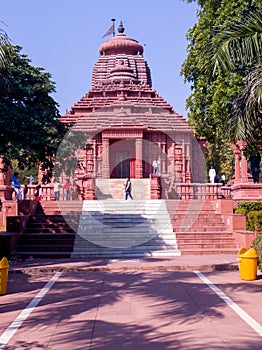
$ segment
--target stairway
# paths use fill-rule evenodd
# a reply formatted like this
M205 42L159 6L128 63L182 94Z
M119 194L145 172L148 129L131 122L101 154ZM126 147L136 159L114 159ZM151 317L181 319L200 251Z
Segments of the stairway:
M79 222L79 226L75 240L74 248L71 256L75 258L98 257L126 257L157 256L181 256L180 252L177 248L176 236L173 231L166 205L164 200L122 200L110 199L112 200L88 201L84 201L83 211Z
M16 249L16 255L22 258L27 258L31 256L45 258L43 257L56 258L70 258L74 246L75 232L78 227L80 215L82 211L82 201L42 201L38 206L36 213L30 217L25 233L20 235Z
M224 224L220 215L216 214L211 202L200 201L196 200L183 201L177 200L166 200L167 207L171 220L173 226L173 230L176 235L178 247L183 255L233 254L237 254L238 251L236 242L233 236L233 232L228 232Z
M133 181L133 190L134 200L123 200L123 179L110 180L97 180L97 185L99 189L100 200L88 201L42 201L39 205L38 211L30 219L25 233L20 236L16 254L22 257L32 256L37 257L67 258L71 257L78 258L95 257L126 258L149 256L177 256L189 254L205 255L212 254L237 254L238 249L232 232L227 231L220 215L216 214L211 203L195 200L184 201L180 200L149 200L149 179Z

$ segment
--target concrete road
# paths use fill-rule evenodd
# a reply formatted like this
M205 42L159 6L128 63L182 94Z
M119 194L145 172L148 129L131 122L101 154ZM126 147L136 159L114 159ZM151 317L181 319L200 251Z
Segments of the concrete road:
M27 349L34 350L42 349L55 350L141 350L198 349L257 350L262 348L262 279L260 275L256 281L240 281L239 271L187 272L81 272L25 273L9 274L8 293L0 298L0 349L13 350Z

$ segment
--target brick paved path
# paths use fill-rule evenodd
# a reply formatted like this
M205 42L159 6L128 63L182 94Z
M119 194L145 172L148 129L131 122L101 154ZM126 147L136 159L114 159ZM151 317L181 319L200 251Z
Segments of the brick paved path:
M38 300L39 304L34 308L30 309L30 313L5 346L0 347L0 349L15 350L25 349L78 350L136 350L203 349L256 350L261 349L262 337L234 311L193 272L92 272L81 271L77 272L63 272L43 297ZM0 298L0 343L8 336L4 332L16 318L24 310L37 294L55 274L55 272L42 273L38 272L33 274L19 273L9 275L8 293ZM241 281L238 271L215 271L202 273L205 276L257 322L258 327L262 325L262 278L252 281Z

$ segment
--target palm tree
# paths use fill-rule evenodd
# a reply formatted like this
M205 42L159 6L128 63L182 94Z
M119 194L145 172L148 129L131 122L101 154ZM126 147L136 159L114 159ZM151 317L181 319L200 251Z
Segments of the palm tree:
M228 28L224 28L215 35L216 48L212 48L212 54L210 54L210 60L204 68L211 76L216 75L219 71L223 73L233 73L240 69L248 69L248 74L245 86L234 102L234 111L229 122L230 128L230 135L235 140L242 140L253 143L257 136L257 131L261 129L262 93L262 66L261 62L262 54L262 12L254 11L248 15L244 21L236 21Z
M6 33L5 31L0 28L0 96L6 93L6 89L8 84L7 79L6 81L4 70L6 67L10 62L9 53L8 48L10 44L9 38Z

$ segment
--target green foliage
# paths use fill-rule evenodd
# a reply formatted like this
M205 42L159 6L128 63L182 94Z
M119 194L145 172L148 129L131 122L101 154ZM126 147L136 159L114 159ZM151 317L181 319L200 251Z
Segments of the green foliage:
M239 202L238 204L238 208L241 208L246 210L247 212L252 211L262 211L262 202Z
M234 210L234 214L239 214L246 215L247 211L246 209L242 208L238 208Z
M208 170L212 165L215 169L217 174L220 176L224 173L226 178L226 183L230 178L231 180L233 173L234 158L233 156L231 144L228 142L224 141L223 143L219 144L213 144L209 142L206 142L205 148L204 150L204 154L207 166Z
M244 23L247 27L248 16L255 11L258 6L258 1L252 0L212 0L202 1L198 0L199 9L198 14L198 22L188 31L187 38L189 40L188 55L182 67L181 73L184 77L184 80L190 83L192 92L186 102L186 106L189 110L188 120L198 137L205 137L207 141L217 149L217 147L232 142L238 133L240 125L237 120L231 117L236 115L236 106L240 106L237 100L243 91L249 78L249 74L253 71L259 57L253 55L253 60L242 60L243 52L239 50L240 44L232 43L230 50L236 51L236 55L233 67L229 70L217 68L214 71L214 62L212 58L215 52L218 52L225 40L225 32L233 32L235 23ZM219 163L217 167L222 168L225 164L223 159L218 157L219 153L215 155ZM231 168L231 157L227 159L227 168ZM260 129L256 127L256 133L260 138ZM253 53L259 51L253 49ZM246 127L247 123L243 126Z
M35 180L34 183L36 184L38 180L38 173L39 169L38 166L33 167L28 169L28 168L23 169L19 168L18 163L18 161L14 160L12 162L11 160L12 175L14 172L18 172L18 180L20 184L28 184L30 175L33 175Z
M262 202L240 202L239 204L238 202L238 207L235 211L236 214L244 214L246 215L247 223L247 229L251 231L257 231L258 235L254 240L252 244L252 246L256 251L258 255L259 267L262 272Z
M247 212L246 217L247 215L247 229L254 232L255 231L260 232L258 233L262 234L262 211L256 211L255 210Z
M10 59L8 50L8 46L10 41L8 36L6 32L0 28L0 95L4 93L8 90L9 86L9 84L8 80L5 75L1 70L5 68L9 63L10 65Z
M259 234L254 240L252 244L252 249L253 247L256 251L258 255L258 265L261 271L262 271L262 234Z
M4 156L6 164L11 163L11 160L17 160L19 169L29 168L34 167L40 163L46 171L46 176L43 180L48 181L52 175L53 167L53 157L61 141L66 133L67 129L64 124L59 121L58 105L50 95L55 91L55 87L50 75L41 68L32 66L27 56L20 53L21 47L8 46L11 63L4 68L0 69L0 73L5 75L10 83L11 89L8 93L0 95L0 154Z
M253 231L257 231L262 234L262 202L238 202L238 207L235 211L236 214L245 214L246 216L247 221L246 225L248 230Z
M73 176L78 164L77 151L80 149L85 149L86 151L90 149L88 142L89 137L85 133L78 131L74 130L73 126L67 133L64 137L60 145L56 154L54 172L54 176L59 177L63 171L68 177Z

